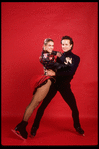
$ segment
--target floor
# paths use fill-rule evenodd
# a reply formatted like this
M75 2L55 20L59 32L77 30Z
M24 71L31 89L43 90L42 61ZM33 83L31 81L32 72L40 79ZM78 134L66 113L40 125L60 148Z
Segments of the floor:
M4 146L75 146L94 146L98 145L98 120L94 118L82 118L80 119L81 125L85 132L85 136L84 137L78 134L75 130L73 126L73 123L72 118L49 118L43 117L41 121L40 126L35 137L33 139L29 137L28 138L27 140L23 141L12 132L11 133L11 129L15 127L17 123L19 123L21 119L19 118L9 117L11 118L2 118L1 129L1 144ZM32 121L29 121L27 128L28 133L29 133L32 125Z

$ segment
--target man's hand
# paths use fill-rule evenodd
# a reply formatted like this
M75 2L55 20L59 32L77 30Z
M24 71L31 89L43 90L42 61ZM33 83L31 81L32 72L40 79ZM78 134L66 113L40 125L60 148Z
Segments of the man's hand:
M68 63L72 64L72 58L68 57L66 57L66 62L63 62L67 65Z
M55 76L56 75L54 71L50 69L45 71L48 73L45 75L50 76Z

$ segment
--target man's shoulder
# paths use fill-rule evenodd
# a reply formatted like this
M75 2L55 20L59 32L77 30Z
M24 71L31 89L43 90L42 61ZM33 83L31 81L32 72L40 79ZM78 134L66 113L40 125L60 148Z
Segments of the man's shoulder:
M77 55L73 53L71 54L76 58L80 59L80 56Z
M73 58L77 61L80 62L80 56L76 55L77 54L72 53Z

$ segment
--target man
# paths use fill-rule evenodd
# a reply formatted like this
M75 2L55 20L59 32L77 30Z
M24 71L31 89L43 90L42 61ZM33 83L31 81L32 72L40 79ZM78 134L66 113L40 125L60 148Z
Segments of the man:
M40 121L43 115L45 109L48 105L57 92L58 90L65 101L69 106L72 111L72 116L74 124L74 127L78 133L83 135L84 137L84 131L81 127L79 119L79 112L77 107L75 98L72 92L70 87L70 83L73 78L73 74L74 75L79 64L80 60L79 56L76 55L72 53L73 45L73 41L71 37L67 36L63 36L61 40L62 48L62 49L64 52L60 58L58 58L59 63L66 65L68 64L70 65L70 69L68 70L64 68L61 69L56 72L56 73L52 70L47 70L47 75L50 76L56 76L56 83L52 83L52 84L49 91L47 95L44 99L41 105L38 109L33 125L31 129L31 136L35 136L36 134L36 132L39 127Z

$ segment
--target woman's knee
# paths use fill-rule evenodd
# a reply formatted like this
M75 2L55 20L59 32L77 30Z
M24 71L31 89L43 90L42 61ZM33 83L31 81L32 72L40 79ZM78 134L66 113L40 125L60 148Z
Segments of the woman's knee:
M34 109L39 105L41 101L38 101L34 104L33 109Z

